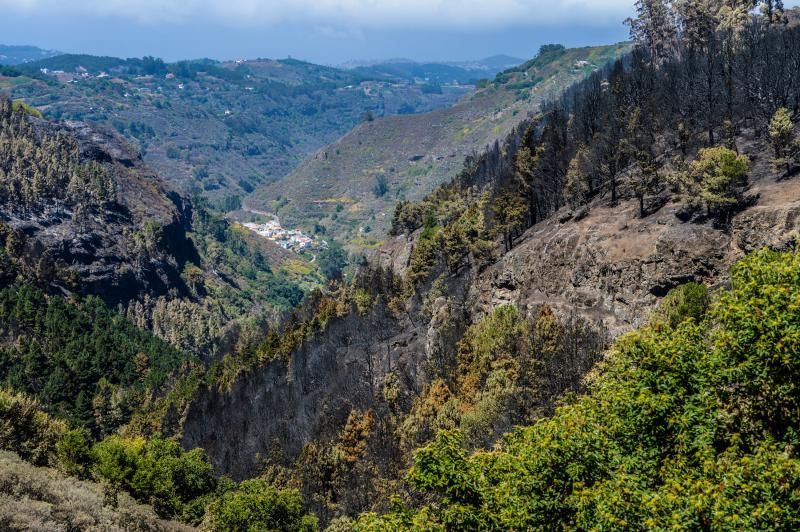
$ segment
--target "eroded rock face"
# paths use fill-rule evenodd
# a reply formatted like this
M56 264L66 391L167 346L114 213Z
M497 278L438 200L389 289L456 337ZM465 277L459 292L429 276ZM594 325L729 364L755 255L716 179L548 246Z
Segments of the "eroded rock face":
M256 473L260 463L259 458L277 447L288 456L296 456L307 442L317 439L322 434L332 434L343 425L351 409L370 409L387 373L394 372L403 381L414 383L423 379L426 336L421 328L394 319L380 307L366 317L354 314L332 321L326 332L294 353L290 362L274 362L241 378L228 390L204 389L187 410L183 432L183 445L187 448L202 447L209 455L217 472L241 479Z
M557 217L533 227L523 236L514 249L476 278L470 289L471 314L482 314L503 303L512 303L523 309L533 309L544 303L564 313L574 310L594 320L602 320L614 336L644 323L651 308L672 288L690 281L702 282L714 286L725 282L731 265L749 252L763 247L784 248L800 228L800 182L780 182L765 180L754 184L750 192L757 203L734 216L728 229L717 227L711 220L703 223L682 222L676 215L681 207L677 204L669 204L650 216L639 218L636 202L623 202L616 206L594 206L588 216L578 221L557 222Z
M35 126L42 134L66 133L77 141L82 161L98 161L109 167L117 187L117 200L102 210L91 212L78 223L69 210L43 208L36 212L21 213L10 209L0 209L0 220L26 235L26 254L33 267L44 255L51 263L74 270L80 280L78 293L97 295L113 306L147 294L153 296L165 294L172 289L188 294L180 275L183 263L196 258L196 251L185 233L191 222L191 206L144 165L135 149L114 133L79 122L54 123L32 119ZM146 224L153 224L161 234L159 249L145 252L135 244L135 233L142 231ZM76 288L59 285L52 288L62 291L71 291Z

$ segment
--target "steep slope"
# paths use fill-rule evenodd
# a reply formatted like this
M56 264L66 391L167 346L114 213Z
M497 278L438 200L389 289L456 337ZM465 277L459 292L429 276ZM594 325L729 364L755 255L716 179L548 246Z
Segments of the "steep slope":
M159 296L172 289L189 293L180 276L183 264L196 259L196 253L186 235L192 214L184 200L145 167L133 149L113 135L77 122L53 124L14 110L9 100L3 100L1 133L5 156L2 162L3 187L1 215L7 252L19 261L21 271L41 285L78 293L101 295L111 306L147 294Z
M532 425L585 389L587 375L602 358L609 339L645 323L651 310L674 288L692 281L716 288L729 282L729 268L746 253L760 248L793 249L800 229L800 144L791 113L774 102L798 107L797 64L790 70L774 51L800 57L800 33L797 28L773 27L756 18L745 22L748 42L731 57L712 47L702 56L681 53L657 69L644 49L589 76L482 155L469 159L462 174L418 203L399 204L392 223L397 236L380 248L352 285L323 296L241 362L228 358L217 373L202 383L186 409L172 412L185 446L206 446L217 471L242 477L261 472L277 482L300 486L322 521L373 509L386 510L390 495L404 495L411 506L423 504L403 481L415 448L430 442L439 431L458 430L463 437L443 441L444 451L488 448L515 425ZM729 93L722 85L709 88L693 61L714 65L716 75L731 71L732 65L749 65L753 74L732 78ZM715 107L697 106L690 96L712 90L711 102L731 101L726 122ZM765 75L775 76L763 99L750 100ZM707 290L697 283L672 296L673 304L681 306L684 290ZM445 465L441 472L453 471L457 483L463 470ZM768 345L758 355L771 358Z
M288 371L283 362L275 362L242 377L230 390L202 393L187 415L183 441L187 447L205 447L218 471L242 478L257 471L258 458L276 441L289 456L299 453L303 445L343 424L351 409L364 410L375 407L375 394L390 373L401 375L403 394L415 395L431 377L427 372L430 362L456 350L455 343L470 323L475 323L501 305L512 304L524 315L534 315L542 305L550 306L562 317L576 312L594 323L603 323L614 336L646 323L651 309L673 287L691 281L724 285L730 266L745 253L766 246L782 248L792 241L800 230L800 185L797 180L777 182L772 175L753 182L752 193L760 195L757 204L735 215L730 229L715 228L712 222L701 224L683 222L675 215L681 205L672 203L646 219L639 218L635 199L612 206L599 202L583 220L558 222L570 212L568 208L527 230L514 249L484 269L445 277L445 290L428 310L420 302L410 305L410 315L395 319L382 303L365 317L351 315L341 319L293 353ZM402 235L391 240L378 254L385 267L395 267L399 275L408 267L411 243ZM275 413L253 418L251 411Z
M497 80L460 101L457 105L423 114L389 117L363 123L342 138L309 157L285 178L263 186L245 200L250 206L276 210L284 223L319 230L324 227L325 234L348 244L353 251L361 251L377 245L386 238L391 220L387 214L398 200L419 200L440 184L451 180L462 168L465 157L506 136L545 101L556 96L566 87L625 52L627 45L566 50L545 47L536 59L498 75Z
M184 192L201 191L227 210L235 210L239 198L252 191L258 184L284 176L307 155L342 135L358 123L366 112L379 116L408 112L421 112L452 104L469 89L451 86L431 93L406 80L392 80L376 74L368 78L357 73L293 60L191 61L168 64L155 58L125 59L79 55L62 55L22 66L28 75L10 79L7 84L12 95L40 108L48 118L86 121L113 127L139 149L146 163Z

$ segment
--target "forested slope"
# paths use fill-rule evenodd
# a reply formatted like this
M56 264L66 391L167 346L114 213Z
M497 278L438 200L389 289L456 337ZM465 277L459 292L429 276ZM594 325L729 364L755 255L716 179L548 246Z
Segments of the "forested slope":
M289 326L282 337L266 342L243 367L230 360L224 379L207 382L185 415L183 444L207 446L216 469L244 477L259 470L279 484L301 485L308 502L324 522L371 508L386 511L390 494L403 496L407 509L375 522L394 527L495 528L547 526L555 518L569 528L579 516L587 523L599 515L579 501L545 493L549 480L541 480L543 492L519 492L530 504L516 504L514 478L529 478L503 469L532 467L539 444L510 449L496 481L487 478L487 491L462 492L461 480L472 486L474 480L470 450L489 446L515 425L532 425L573 394L585 391L585 376L602 356L609 337L648 322L647 315L671 289L690 281L717 287L729 281L728 268L743 256L764 246L791 249L799 218L795 113L798 109L798 30L778 15L730 18L730 12L705 3L703 12L679 10L667 51L636 32L639 45L631 54L566 91L510 135L506 142L468 160L461 175L420 202L400 202L394 215L394 238L350 291L329 294ZM755 434L754 447L711 456L711 460L761 460L758 446L771 440L769 431ZM630 475L610 456L594 457L610 483L626 482ZM568 448L551 471L583 470L581 449ZM740 272L794 260L762 255L739 267ZM658 442L642 442L642 453L668 461L675 457ZM440 431L455 429L461 434L414 453ZM249 417L247 408L283 413L285 404L293 405L288 416ZM599 503L620 493L610 484L606 493L577 492ZM763 497L734 503L745 509L774 497L762 490ZM546 426L575 421L558 413ZM700 326L703 331L718 328L714 316ZM687 509L684 524L703 517ZM640 524L653 517L642 509L636 518ZM611 434L607 452L613 452L619 434ZM413 456L423 460L405 477ZM620 419L623 433L636 420ZM790 278L773 282L783 287L795 283ZM735 506L717 508L730 517ZM662 348L647 344L657 358ZM226 441L217 437L221 433L237 435ZM611 353L628 348L625 339ZM672 430L656 422L655 432ZM753 283L773 284L768 276ZM623 442L617 456L627 456ZM791 501L776 502L784 510Z
M275 329L257 319L234 323L213 345L210 365L199 366L125 322L115 322L121 336L103 336L88 323L122 318L93 310L98 300L60 301L13 287L8 293L9 339L20 330L29 338L2 351L21 383L19 360L35 374L73 371L93 396L91 421L77 402L58 410L47 387L27 390L41 401L11 392L0 393L0 446L35 464L103 482L109 506L123 490L161 515L216 530L239 530L248 526L285 529L452 529L647 528L794 529L798 521L797 393L800 199L797 114L800 109L800 30L775 2L760 2L764 14L751 14L752 3L642 1L632 26L636 49L554 98L487 152L468 158L459 176L418 202L400 201L392 217L392 239L355 276L313 294ZM195 203L186 239L201 259L196 269L180 270L189 295L173 300L192 309L240 304L240 290L228 299L214 299L220 286L259 287L229 276L258 258L210 211ZM28 273L34 248L19 248L5 241L17 283L38 284L54 298L67 284ZM10 211L15 217L47 212L78 224L76 196L55 194L46 206ZM66 344L46 341L52 360L37 355L36 339L67 335L47 318L69 315L85 328ZM123 352L110 373L119 382L91 384L105 359L89 345L95 336ZM110 436L102 427L125 396L145 399L128 416L131 422ZM80 184L104 183L103 172L67 151ZM174 344L197 337L191 310L176 322ZM128 306L128 316L158 331L146 312ZM34 110L19 108L9 116L35 124ZM91 214L107 194L80 197ZM146 349L132 359L127 334ZM160 389L155 381L177 362L179 366ZM10 186L6 193L25 198L27 188ZM43 412L71 415L69 423ZM33 135L38 150L48 142Z

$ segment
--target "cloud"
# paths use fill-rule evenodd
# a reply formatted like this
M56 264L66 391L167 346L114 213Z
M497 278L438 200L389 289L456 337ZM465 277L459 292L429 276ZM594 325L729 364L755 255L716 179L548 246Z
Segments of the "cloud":
M633 0L165 0L0 0L0 12L36 15L68 15L86 17L117 17L148 24L179 23L200 19L223 22L229 25L240 26L273 25L283 23L308 23L320 26L373 29L399 28L406 29L424 28L453 29L497 28L507 26L534 25L565 23L588 25L619 22L632 12Z

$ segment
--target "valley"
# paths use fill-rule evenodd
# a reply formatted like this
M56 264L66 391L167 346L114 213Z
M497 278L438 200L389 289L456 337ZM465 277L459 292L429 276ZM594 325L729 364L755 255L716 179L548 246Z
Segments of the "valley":
M162 28L220 28L242 13L286 41L273 20L305 21L308 42L357 42L363 50L389 36L406 35L393 49L413 50L426 39L447 39L429 58L502 29L504 42L545 27L582 46L542 45L528 61L501 54L474 61L407 60L349 61L336 68L293 59L165 60L70 54L28 47L0 46L0 530L392 531L609 530L795 530L800 523L800 12L776 1L641 0L625 13L630 42L590 46L576 36L620 12L588 4L565 21L534 6L495 6L480 15L480 32L440 3L434 23L407 20L391 9L392 26L367 26L387 5L335 3L285 15L260 4L225 5L226 19L198 3L178 11L167 1L143 20L105 6L104 24L127 19L143 34ZM318 24L349 12L352 32ZM537 27L520 14L538 8ZM430 14L423 6L403 5L410 14ZM63 13L99 20L65 5ZM461 18L477 9L457 3Z
M337 138L366 117L422 112L453 104L472 87L449 82L429 91L425 79L393 76L371 69L343 70L292 60L185 61L169 65L151 58L132 60L86 56L65 55L20 65L18 77L9 77L12 97L25 99L52 118L87 121L110 126L138 147L145 161L183 191L205 193L223 210L235 210L242 198L262 183L282 178L306 155Z
M418 201L441 184L453 179L462 171L466 158L505 138L521 123L566 87L625 53L627 44L613 46L566 50L562 47L544 48L535 59L507 71L452 106L425 113L382 118L361 124L348 134L309 157L285 178L263 185L254 191L247 201L278 213L287 223L334 238L356 253L374 252L386 239L390 227L392 206L399 201Z

